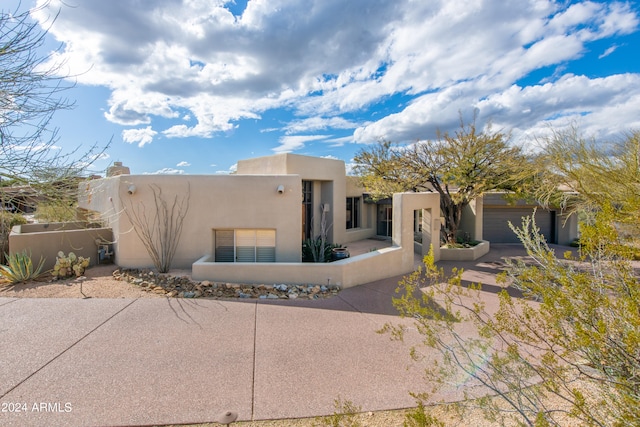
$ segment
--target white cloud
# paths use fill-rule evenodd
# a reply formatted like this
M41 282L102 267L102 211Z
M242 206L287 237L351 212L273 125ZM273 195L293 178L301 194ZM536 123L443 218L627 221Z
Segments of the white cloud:
M231 165L228 170L218 170L214 173L219 174L231 174L236 172L237 170L237 163L232 165ZM210 165L215 167L217 165Z
M180 162L175 166L178 167L187 167L192 165L188 162L186 161L182 161Z
M150 125L145 128L137 129L128 129L123 131L122 135L124 142L131 143L138 143L138 146L141 147L152 142L154 136L158 133L152 129Z
M169 168L167 167L168 168L163 168L154 172L149 173L145 173L145 175L180 175L185 173L185 171L183 170L173 168Z
M308 142L325 139L328 137L325 135L296 135L294 136L284 136L280 138L280 145L272 150L277 153L281 153L294 151L300 149L304 147L306 142Z
M612 54L620 46L614 45L605 50L602 54L598 56L598 59L602 59Z
M308 118L294 121L288 124L285 128L286 133L290 134L308 132L330 129L355 129L359 125L341 117L333 117L329 118L319 117L310 117Z
M586 54L590 42L638 31L638 16L629 3L580 1L567 3L541 0L464 2L389 0L300 0L249 1L242 15L236 17L225 7L227 0L176 2L151 0L142 7L125 2L82 2L74 7L61 6L64 0L38 0L38 4L47 6L35 16L44 23L61 8L60 15L50 31L63 45L63 50L52 55L52 61L62 61L68 74L76 76L79 84L106 86L111 92L106 118L114 123L129 126L150 125L146 128L123 131L124 141L144 145L153 141L156 118L184 121L161 131L166 138L209 137L236 129L242 119L260 119L267 110L286 108L298 118L282 125L283 137L274 152L298 150L310 139L301 134L353 128L355 142L370 142L382 138L408 140L433 135L437 127L444 129L457 123L458 110L485 106L508 126L525 126L516 111L497 113L495 102L513 93L512 102L537 113L539 107L559 115L580 105L580 94L568 89L571 76L565 76L563 65ZM363 123L352 117L401 93L407 98L401 110L381 111L382 118L373 123ZM545 66L558 72L544 85L513 89L517 82ZM618 87L602 85L596 78L581 83L583 88L598 88L606 100L616 96ZM558 103L539 99L540 106L523 97L545 91L552 94L569 92L570 98L557 98ZM593 117L604 116L612 107L602 102L588 104ZM603 59L616 49L615 44L601 55Z

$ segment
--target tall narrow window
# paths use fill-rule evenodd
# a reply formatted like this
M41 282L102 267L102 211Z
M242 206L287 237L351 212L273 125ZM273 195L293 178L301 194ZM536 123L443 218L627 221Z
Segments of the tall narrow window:
M263 229L238 229L236 230L215 230L215 262L275 262L275 230Z
M348 197L346 200L346 229L360 228L360 197Z
M313 181L302 180L302 188L303 192L302 197L302 237L303 241L307 239L313 238L313 222Z

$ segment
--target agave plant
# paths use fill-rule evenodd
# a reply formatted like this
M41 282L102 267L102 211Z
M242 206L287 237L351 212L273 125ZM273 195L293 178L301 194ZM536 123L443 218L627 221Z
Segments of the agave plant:
M38 264L35 269L31 258L31 253L24 250L24 251L5 256L8 265L0 265L0 276L10 283L13 284L35 279L42 275L42 270L44 265L45 259L41 257Z

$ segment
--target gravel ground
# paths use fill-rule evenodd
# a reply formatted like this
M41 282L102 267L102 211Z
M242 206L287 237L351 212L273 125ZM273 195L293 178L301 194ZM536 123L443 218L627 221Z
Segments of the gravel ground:
M102 265L87 269L85 273L86 279L82 280L73 279L61 280L54 280L47 274L38 280L9 286L0 287L0 297L19 298L83 298L87 297L98 298L157 298L161 296L144 290L125 281L118 281L113 278L112 273L117 267L113 265Z

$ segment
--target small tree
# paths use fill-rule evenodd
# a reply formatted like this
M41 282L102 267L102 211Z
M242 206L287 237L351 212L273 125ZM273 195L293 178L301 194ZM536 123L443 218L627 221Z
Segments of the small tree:
M153 195L153 205L151 209L143 203L130 202L128 207L124 208L124 213L132 224L135 232L142 242L158 272L165 273L169 271L179 243L185 218L188 212L190 197L190 186L183 197L174 196L173 200L166 200L159 186L153 184L149 186Z
M446 133L440 134L437 140L419 141L409 146L401 147L395 146L388 142L381 143L371 148L362 150L355 156L356 169L365 187L376 198L383 198L400 191L434 191L440 193L440 207L445 220L444 227L444 237L447 242L454 242L457 236L463 210L474 199L491 190L514 190L527 175L528 163L520 148L509 144L508 135L488 129L482 132L477 129L475 119L472 123L465 125L461 118L460 129L453 134Z
M78 178L82 177L88 166L99 157L104 150L94 145L81 152L77 150L64 153L56 146L59 131L51 126L51 119L56 111L73 108L73 104L61 96L62 92L73 87L62 72L63 64L50 63L51 56L41 56L39 50L44 43L47 32L31 19L29 11L21 11L20 6L15 10L0 10L0 182L0 201L3 206L11 203L5 183L20 187L33 197L23 201L32 207L41 202L70 206L75 200ZM4 228L0 223L0 258L7 248L9 229Z

